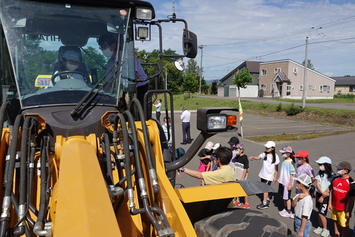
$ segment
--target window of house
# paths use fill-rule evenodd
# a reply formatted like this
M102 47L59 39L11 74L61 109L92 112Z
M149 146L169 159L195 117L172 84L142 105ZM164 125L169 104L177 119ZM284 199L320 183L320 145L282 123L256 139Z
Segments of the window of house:
M319 92L320 91L321 92L325 92L329 93L330 91L330 86L328 85L321 85L320 88Z
M273 84L270 84L270 93L273 94L274 92L275 84L271 83Z
M287 97L288 96L291 95L291 91L292 87L291 85L287 85L286 92Z
M310 85L308 86L309 90L315 90L316 88L316 86Z
M355 92L355 86L350 86L349 88L349 92Z
M275 68L274 71L275 74L281 72L281 68Z
M267 75L267 70L266 69L262 69L262 73L260 73L264 76Z
M301 85L303 84L299 85L299 90L302 91L303 91L303 85Z
M262 90L265 91L266 91L267 85L266 84L262 84L261 87Z

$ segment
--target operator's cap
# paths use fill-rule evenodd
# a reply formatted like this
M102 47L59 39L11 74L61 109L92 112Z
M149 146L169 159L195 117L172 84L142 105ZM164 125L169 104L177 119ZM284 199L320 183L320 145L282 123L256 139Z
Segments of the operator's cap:
M62 58L65 58L67 60L79 61L79 57L78 53L73 50L69 50L67 51L63 54Z
M351 170L352 170L351 164L350 163L346 161L343 161L341 162L337 165L336 166L337 169L345 169L350 171Z
M182 109L183 111L186 110L186 107L182 107L181 111Z
M326 156L323 156L321 157L315 161L316 163L321 164L327 164L325 163L329 164L333 164L332 163L330 158Z
M239 143L239 139L236 137L231 137L228 143L231 145L238 144Z
M287 153L285 152L289 153L292 153L293 151L291 147L289 146L285 146L280 150L278 151L281 153Z
M275 142L271 141L268 141L264 146L267 148L275 147L276 146Z
M309 154L307 151L301 151L297 152L294 156L295 157L308 158Z
M208 142L207 143L205 147L206 149L211 150L212 149L214 144L212 144L214 143L210 141Z
M311 177L306 174L302 174L297 178L292 178L295 180L299 182L307 187L311 187L310 186L312 182Z

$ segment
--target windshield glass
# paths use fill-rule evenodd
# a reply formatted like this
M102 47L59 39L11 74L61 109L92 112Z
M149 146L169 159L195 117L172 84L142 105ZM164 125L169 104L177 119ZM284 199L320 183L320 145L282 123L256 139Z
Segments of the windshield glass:
M15 79L17 83L18 97L23 107L28 107L59 104L77 104L99 81L101 85L93 90L99 94L90 103L100 104L117 105L118 98L122 97L128 102L135 92L134 48L132 34L127 31L132 30L130 18L130 8L108 8L88 7L66 4L50 4L25 1L15 1L5 0L0 3L1 22L9 50ZM98 43L108 36L112 41Z

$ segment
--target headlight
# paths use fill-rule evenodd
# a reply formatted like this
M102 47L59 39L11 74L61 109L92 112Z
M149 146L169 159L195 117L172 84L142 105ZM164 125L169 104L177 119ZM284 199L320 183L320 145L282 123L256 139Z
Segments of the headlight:
M143 8L136 8L136 18L142 20L152 20L152 14L153 16L152 9L144 8Z
M236 124L236 116L232 115L220 114L211 114L207 115L207 131L211 132L216 131L225 131L231 126L235 126Z
M147 39L149 36L149 28L147 27L138 27L138 35L139 39Z
M204 131L208 133L213 133L231 131L237 129L235 126L236 126L237 122L237 115L235 115L220 113L222 110L225 111L238 111L238 109L232 108L221 107L217 108L204 108L202 107L198 109L197 114L197 129L201 131Z

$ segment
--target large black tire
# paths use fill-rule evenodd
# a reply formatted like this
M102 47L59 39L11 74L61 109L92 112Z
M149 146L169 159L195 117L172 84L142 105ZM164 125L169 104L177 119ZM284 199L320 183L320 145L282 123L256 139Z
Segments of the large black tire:
M271 217L267 214L258 211L238 209L233 210L217 214L206 218L199 221L194 224L195 231L199 237L230 237L234 236L245 237L280 237L284 236L295 237L297 236L291 233L291 232L285 224Z

